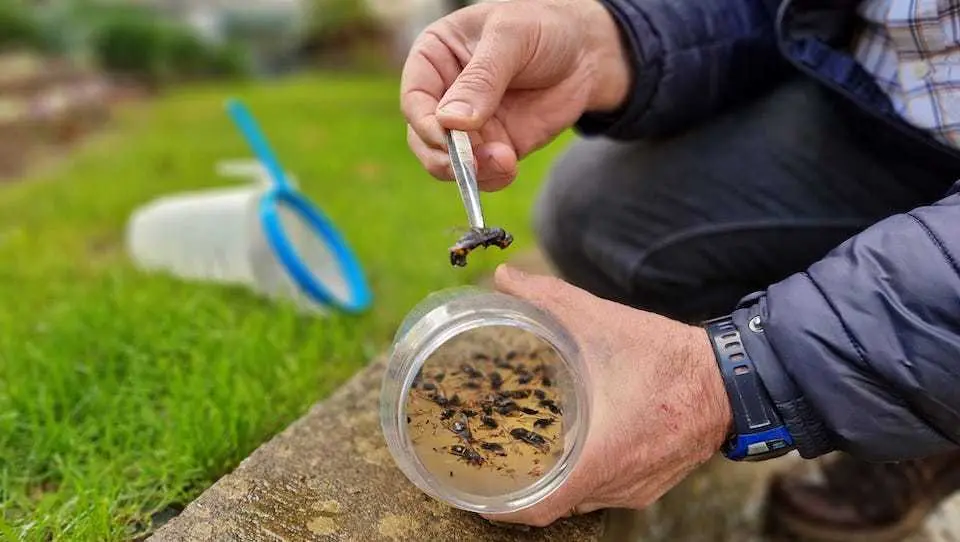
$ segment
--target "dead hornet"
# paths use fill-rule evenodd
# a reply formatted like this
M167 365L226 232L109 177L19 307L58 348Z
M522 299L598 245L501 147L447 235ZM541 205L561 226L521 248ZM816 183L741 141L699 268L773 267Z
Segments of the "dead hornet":
M506 456L507 454L503 447L500 444L488 442L484 442L479 446L483 449L494 453L501 456Z
M483 457L471 447L460 445L453 445L450 449L450 453L463 458L470 464L479 465L485 461Z
M531 431L521 428L515 428L509 432L513 438L520 440L532 446L542 452L546 453L549 448L546 440L540 435Z
M472 228L464 235L449 249L451 265L458 267L463 267L467 265L467 256L474 250L481 247L486 248L492 246L496 246L502 249L508 248L512 244L513 240L513 236L501 228L488 228L480 229Z

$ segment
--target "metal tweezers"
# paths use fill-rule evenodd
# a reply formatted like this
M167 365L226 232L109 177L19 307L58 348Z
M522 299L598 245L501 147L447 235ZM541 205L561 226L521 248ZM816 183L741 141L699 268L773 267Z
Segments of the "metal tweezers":
M448 151L451 162L452 168L467 215L470 227L475 230L485 230L485 225L476 175L476 164L469 135L464 131L450 130L447 134Z

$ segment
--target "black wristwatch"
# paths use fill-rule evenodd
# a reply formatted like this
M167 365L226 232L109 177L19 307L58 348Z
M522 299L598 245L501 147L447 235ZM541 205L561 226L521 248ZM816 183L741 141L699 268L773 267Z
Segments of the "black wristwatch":
M733 415L734 431L722 448L723 456L735 461L760 461L782 456L794 449L794 442L761 380L752 361L744 348L740 333L730 316L709 321L702 324L709 336L725 386Z

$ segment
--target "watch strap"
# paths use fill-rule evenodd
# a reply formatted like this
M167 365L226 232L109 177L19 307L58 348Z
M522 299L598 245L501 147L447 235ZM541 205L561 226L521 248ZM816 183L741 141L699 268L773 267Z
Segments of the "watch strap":
M774 404L760 378L752 359L748 356L739 331L729 316L704 323L711 342L730 402L733 418L734 431L723 447L722 452L729 459L739 461L757 461L782 456L794 448L793 440L782 421Z

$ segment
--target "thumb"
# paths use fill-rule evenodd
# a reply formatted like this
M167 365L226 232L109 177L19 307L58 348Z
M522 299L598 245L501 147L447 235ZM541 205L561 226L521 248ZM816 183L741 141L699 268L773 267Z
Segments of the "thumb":
M436 115L438 121L444 128L465 131L477 131L491 118L499 106L505 92L511 82L520 69L526 52L521 39L514 33L504 31L503 25L492 23L485 27L480 41L470 60L439 102Z
M502 264L497 267L494 276L494 284L497 290L507 294L526 298L529 294L529 287L525 284L530 280L530 275L508 264Z
M557 300L570 292L573 287L557 278L549 276L529 274L507 264L501 264L497 269L494 276L494 285L500 292L527 300L544 308L554 305Z
M559 278L551 276L529 274L502 263L497 269L494 276L494 285L498 291L524 300L551 314L572 333L583 326L584 319L603 311L605 308L602 300L583 290Z

